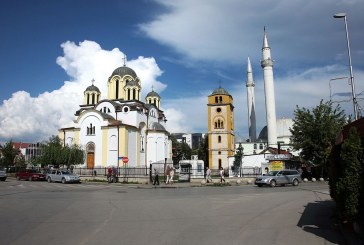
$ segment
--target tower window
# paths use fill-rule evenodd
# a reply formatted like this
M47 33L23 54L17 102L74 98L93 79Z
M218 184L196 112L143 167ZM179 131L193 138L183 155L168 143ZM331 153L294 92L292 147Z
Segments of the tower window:
M115 87L116 90L115 93L116 91L115 95L117 100L119 96L119 80L116 80L116 84Z

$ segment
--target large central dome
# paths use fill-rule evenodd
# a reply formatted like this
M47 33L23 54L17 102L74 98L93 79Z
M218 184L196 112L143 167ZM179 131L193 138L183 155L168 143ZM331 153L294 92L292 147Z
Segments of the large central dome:
M118 75L121 77L126 76L124 75L129 75L133 77L133 78L137 78L137 76L134 70L128 67L124 66L120 67L114 70L111 76Z

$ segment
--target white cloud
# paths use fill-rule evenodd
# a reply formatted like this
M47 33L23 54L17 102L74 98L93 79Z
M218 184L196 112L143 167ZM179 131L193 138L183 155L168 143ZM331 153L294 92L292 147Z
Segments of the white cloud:
M46 139L52 135L58 134L58 129L71 124L75 112L83 101L83 93L86 88L91 85L91 80L95 78L95 84L100 90L104 99L107 95L107 80L113 70L122 65L124 55L120 50L116 48L110 51L102 49L96 42L90 41L83 41L78 44L68 41L61 45L65 54L57 58L57 62L65 71L70 77L70 81L65 81L62 87L53 91L41 93L38 97L32 97L25 91L19 91L14 94L0 106L0 140L5 141L12 139L14 140L31 141L38 141ZM136 60L130 60L127 65L136 71L142 81L143 93L147 93L153 85L156 91L160 92L164 90L166 85L156 79L162 74L158 66L153 58L138 57Z

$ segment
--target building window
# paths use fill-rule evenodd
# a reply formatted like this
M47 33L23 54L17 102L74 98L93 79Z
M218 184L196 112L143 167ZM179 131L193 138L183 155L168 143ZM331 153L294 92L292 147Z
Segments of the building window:
M93 126L90 122L90 126L88 127L87 128L87 135L95 135L95 126Z
M116 80L116 86L115 84L116 88L115 86L116 92L115 90L116 93L115 95L116 97L117 100L119 96L119 80Z

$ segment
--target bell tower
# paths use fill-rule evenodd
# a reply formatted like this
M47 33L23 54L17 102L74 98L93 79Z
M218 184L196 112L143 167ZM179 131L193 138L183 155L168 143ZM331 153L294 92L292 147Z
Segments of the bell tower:
M208 137L209 159L209 168L214 169L224 168L225 169L229 167L228 158L229 157L234 155L235 146L234 145L234 112L233 99L231 95L224 89L220 85L220 87L214 90L212 94L208 96Z

